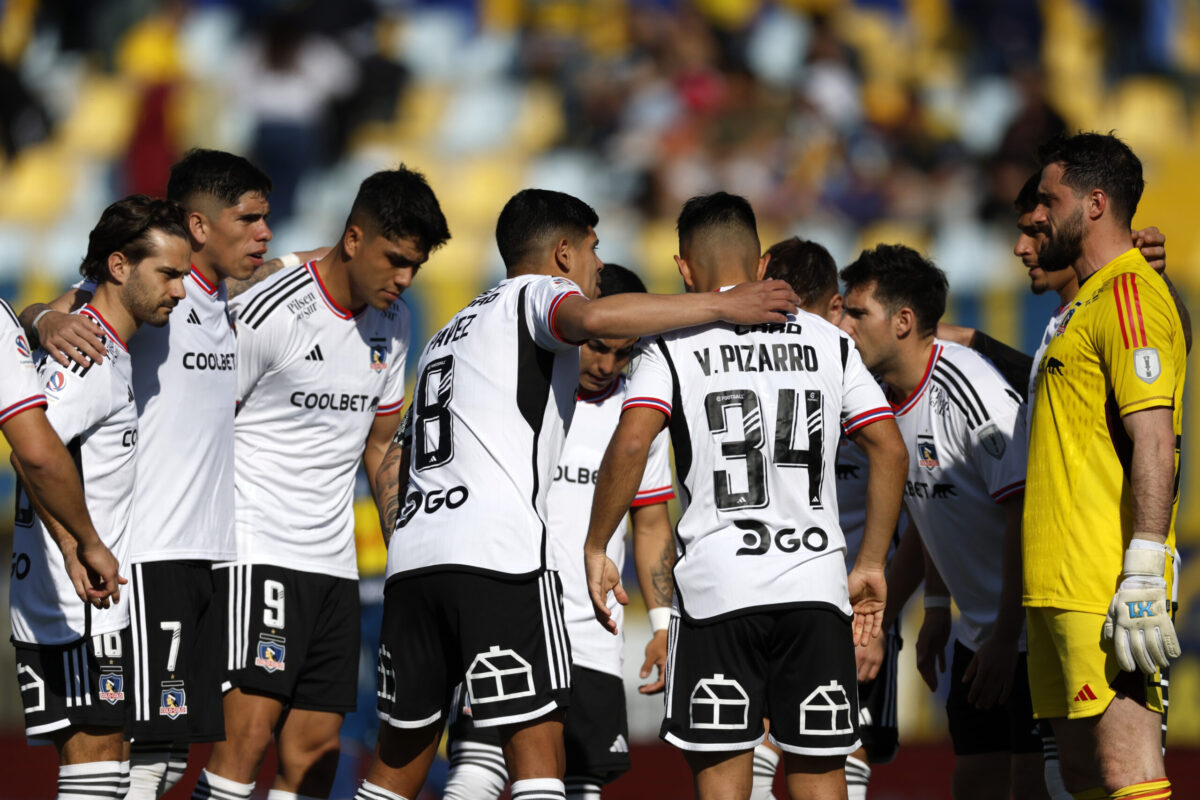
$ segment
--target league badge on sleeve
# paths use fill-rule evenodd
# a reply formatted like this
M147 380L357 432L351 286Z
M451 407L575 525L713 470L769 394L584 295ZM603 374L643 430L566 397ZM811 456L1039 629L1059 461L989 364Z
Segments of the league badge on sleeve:
M980 429L978 436L980 444L989 455L996 459L1000 459L1003 455L1006 449L1006 441L1004 436L1000 431L995 423L989 423Z
M123 675L120 669L105 671L100 674L98 696L100 700L108 702L112 706L125 699L125 694L123 690Z
M1134 351L1133 356L1134 371L1138 378L1148 384L1152 384L1161 375L1161 365L1157 348L1139 348Z
M162 688L159 715L173 719L188 713L186 701L186 692L182 681L165 681L161 683Z
M19 355L23 358L31 358L31 350L24 336L25 335L18 334L16 338L16 349Z
M66 379L65 373L61 371L56 371L47 381L45 385L45 391L53 393L58 393L65 387Z
M284 638L263 634L259 638L254 665L261 667L269 673L285 670L286 647Z

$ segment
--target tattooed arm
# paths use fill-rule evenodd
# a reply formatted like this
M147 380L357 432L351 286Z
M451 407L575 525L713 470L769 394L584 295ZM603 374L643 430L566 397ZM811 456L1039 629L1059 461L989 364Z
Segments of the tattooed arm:
M322 258L330 251L330 247L321 247L308 251L299 251L266 261L247 279L238 281L226 278L227 296L231 299L251 288L285 267L306 263L312 260Z
M411 439L411 405L394 434L391 443L383 457L375 476L376 500L380 516L381 529L385 544L389 545L403 497L406 493Z
M666 502L631 508L634 545L634 559L640 587L648 609L671 608L674 594L673 569L676 558L676 548ZM649 677L653 667L658 666L657 680L639 687L639 693L654 694L664 689L667 635L665 629L654 632L645 652L645 659L639 675L644 679Z

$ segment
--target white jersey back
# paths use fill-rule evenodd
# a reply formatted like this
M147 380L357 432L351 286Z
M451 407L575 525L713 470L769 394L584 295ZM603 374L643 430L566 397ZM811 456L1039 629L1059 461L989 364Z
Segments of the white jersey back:
M413 441L407 493L388 552L387 577L445 570L464 570L504 576L533 576L554 563L546 545L546 497L574 408L579 365L576 345L562 340L555 327L555 315L563 298L581 293L571 280L543 275L524 275L502 281L465 306L426 345L420 359L413 405Z
M73 363L64 368L40 350L38 354L38 369L47 402L47 418L75 460L83 487L85 502L97 533L119 562L121 575L128 575L128 556L135 481L135 452L138 440L138 419L132 383L132 371L127 347L94 308L86 304L78 313L89 316L104 329L104 362L83 367ZM14 641L47 645L70 643L86 636L120 630L129 624L128 601L99 610L80 601L68 577L61 553L34 513L24 492L19 490L14 532L13 579L10 584L10 611Z
M562 583L564 605L573 664L621 677L623 658L623 607L610 592L609 607L621 635L613 636L596 622L587 586L582 556L600 463L616 428L626 391L626 380L621 376L609 387L595 396L579 398L547 499L548 523L551 544ZM653 441L637 494L632 504L634 508L668 501L674 497L670 471L668 434L665 430ZM607 545L608 555L620 569L624 566L626 554L626 524L624 520Z
M1023 492L1026 466L1026 441L1013 433L1023 412L1020 397L985 358L969 348L936 340L921 384L896 408L896 418L910 455L904 501L926 548L962 614L964 645L976 650L991 632L1001 596L1005 511L997 503Z
M866 370L850 338L822 318L801 311L784 323L744 327L716 323L657 337L638 360L623 407L650 407L667 413L684 511L676 530L680 552L674 573L680 611L693 620L703 620L742 612L815 603L830 604L849 615L843 536L839 525L834 466L839 434L893 416L879 386Z
M26 410L38 407L45 407L47 403L42 391L42 385L32 359L31 349L16 315L8 304L0 298L0 425Z
M186 559L224 561L235 559L233 428L237 386L236 337L228 316L224 284L213 286L194 268L185 282L186 296L176 305L165 328L144 327L130 344L134 390L139 408L139 461L131 552L131 562Z
M357 579L353 502L356 472L375 417L400 412L404 397L404 369L410 333L409 312L402 299L383 312L367 306L356 315L338 306L327 294L313 263L281 271L229 303L236 320L239 407L235 420L235 525L239 563L271 563L292 569Z

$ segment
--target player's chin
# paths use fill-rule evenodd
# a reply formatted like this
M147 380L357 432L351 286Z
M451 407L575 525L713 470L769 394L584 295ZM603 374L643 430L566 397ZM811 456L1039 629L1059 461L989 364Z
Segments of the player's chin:
M385 310L398 300L402 293L386 290L381 290L376 297L376 300L370 304L379 310Z
M154 312L143 320L144 323L152 326L159 327L166 325L174 306L168 306L160 307Z

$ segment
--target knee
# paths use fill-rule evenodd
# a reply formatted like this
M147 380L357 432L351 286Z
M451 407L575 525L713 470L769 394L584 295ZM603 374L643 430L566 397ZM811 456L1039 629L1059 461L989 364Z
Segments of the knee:
M226 738L222 749L228 751L227 755L243 760L261 761L273 738L273 728L268 720L252 715L248 715L236 720L226 719Z

